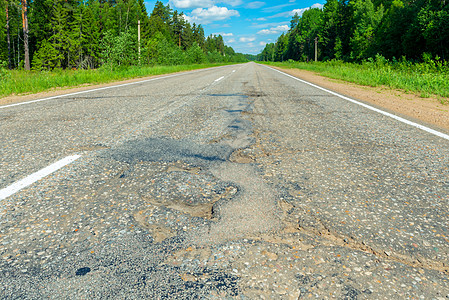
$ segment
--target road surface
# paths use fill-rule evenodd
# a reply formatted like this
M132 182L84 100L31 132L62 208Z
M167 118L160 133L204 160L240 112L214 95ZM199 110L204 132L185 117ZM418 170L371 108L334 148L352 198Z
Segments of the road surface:
M312 86L264 66L248 63L172 75L136 83L0 108L0 298L52 299L89 299L110 298L143 299L296 299L300 298L379 299L447 299L449 295L449 142L445 136L426 131Z

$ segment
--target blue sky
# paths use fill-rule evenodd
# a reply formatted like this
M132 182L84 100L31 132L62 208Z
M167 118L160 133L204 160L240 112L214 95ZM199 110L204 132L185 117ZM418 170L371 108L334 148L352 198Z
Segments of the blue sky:
M236 52L252 54L259 54L267 43L275 42L278 36L289 29L290 20L296 11L300 15L307 9L311 7L321 7L326 2L322 0L297 0L275 1L268 0L264 1L220 0L171 0L162 2L169 5L173 9L184 13L191 24L195 23L203 25L206 36L212 34L221 34L224 38L226 45L233 47ZM149 15L152 11L156 1L145 1Z

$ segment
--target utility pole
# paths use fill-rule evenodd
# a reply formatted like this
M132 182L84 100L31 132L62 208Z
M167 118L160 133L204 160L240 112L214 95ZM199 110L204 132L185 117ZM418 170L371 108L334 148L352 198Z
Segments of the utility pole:
M141 62L141 55L140 40L140 20L138 20L138 54L139 66Z
M315 40L315 62L317 62L317 49L318 41L318 37L316 37Z

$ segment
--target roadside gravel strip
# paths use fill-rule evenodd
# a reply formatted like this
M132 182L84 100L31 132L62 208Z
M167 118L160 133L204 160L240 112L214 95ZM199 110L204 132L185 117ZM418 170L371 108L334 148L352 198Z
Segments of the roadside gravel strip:
M449 170L449 142L448 137L402 120L272 69L252 63L210 69L111 88L68 95L56 99L0 108L0 265L0 299L86 299L120 298L130 299L296 299L300 298L377 299L449 299Z

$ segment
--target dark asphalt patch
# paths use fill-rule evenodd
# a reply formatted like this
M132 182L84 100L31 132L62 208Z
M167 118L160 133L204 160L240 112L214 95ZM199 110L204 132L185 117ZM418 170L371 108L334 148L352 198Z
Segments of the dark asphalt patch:
M129 141L109 152L112 158L118 161L129 163L133 163L145 161L151 161L156 162L161 161L170 162L183 161L194 165L203 166L208 165L214 162L223 162L228 160L233 150L230 146L214 144L201 145L187 140L175 140L167 138L149 138L137 140Z

